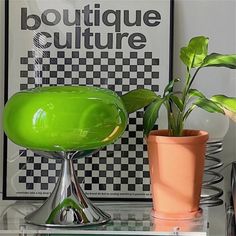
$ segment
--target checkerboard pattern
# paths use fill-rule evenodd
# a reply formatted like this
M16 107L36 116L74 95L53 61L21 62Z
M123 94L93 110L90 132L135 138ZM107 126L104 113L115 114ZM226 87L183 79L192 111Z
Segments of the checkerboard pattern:
M141 55L136 52L129 52L127 56L124 52L108 52L102 51L99 56L97 52L87 51L82 56L80 51L73 51L68 55L69 52L65 51L59 51L54 55L49 51L38 52L36 51L28 51L28 57L21 57L20 62L22 69L20 72L20 88L21 90L35 87L35 85L49 86L64 85L88 85L108 88L115 91L120 95L133 89L138 88L148 88L158 92L159 88L158 83L159 74L158 70L159 62L159 58L152 58L152 52L145 52Z
M56 160L49 159L45 157L41 157L38 155L33 153L32 151L24 149L20 149L19 152L20 160L19 165L19 169L21 170L20 174L18 178L19 184L23 184L24 189L28 190L48 190L53 188L60 173L61 165L61 160L58 159Z
M124 208L119 211L117 208L115 213L115 211L108 211L111 216L113 220L109 223L106 226L106 230L119 231L150 231L151 228L152 230L153 224L152 220L150 220L150 218L151 206L149 210L143 209L145 211L141 212L134 208L129 209L130 205L129 207L125 212Z
M95 86L111 89L120 95L137 88L147 88L159 92L159 58L153 57L153 52L100 51L102 52L92 51L36 51L28 51L28 55L20 58L20 79L19 90L29 89L38 86L62 86L71 85L76 86L80 85ZM139 111L129 116L129 123L123 136L114 144L106 147L94 155L79 160L75 163L79 180L88 196L95 197L97 192L103 192L105 197L129 197L137 196L141 197L150 193L150 187L149 172L147 154L147 149L143 139L142 124L143 111ZM19 166L22 171L19 177L19 183L24 188L28 190L52 190L60 169L60 162L53 160L49 160L45 158L34 155L30 150L20 150L21 156Z

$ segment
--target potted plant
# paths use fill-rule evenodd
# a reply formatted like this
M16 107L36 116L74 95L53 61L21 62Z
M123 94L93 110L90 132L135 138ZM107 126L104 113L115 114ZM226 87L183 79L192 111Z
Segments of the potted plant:
M215 53L208 54L208 38L204 36L199 36L191 39L186 47L182 47L180 51L180 58L186 67L186 74L184 80L178 79L171 80L169 84L166 86L162 95L158 95L153 91L145 89L141 89L133 90L121 97L129 113L133 112L147 105L144 115L144 134L147 142L153 203L153 215L159 218L192 218L199 214L200 210L199 205L203 174L204 170L205 145L208 138L207 132L200 130L184 130L184 123L195 107L199 107L209 112L218 113L229 116L232 120L236 121L236 98L222 95L216 95L208 98L201 92L191 87L199 71L204 68L211 67L223 67L232 69L236 69L236 54L226 55ZM168 120L168 130L152 130L158 117L161 106L166 108ZM174 91L175 84L183 82L182 91Z

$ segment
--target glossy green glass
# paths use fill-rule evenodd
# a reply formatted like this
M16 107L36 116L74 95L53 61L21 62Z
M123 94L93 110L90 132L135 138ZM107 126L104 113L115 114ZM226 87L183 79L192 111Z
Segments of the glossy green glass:
M127 124L127 113L123 104L119 96L111 90L93 87L80 86L76 87L70 86L62 87L41 87L16 93L8 101L4 109L3 124L5 132L9 139L19 145L33 150L56 151L69 151L80 150L97 149L112 143L121 136L125 129Z

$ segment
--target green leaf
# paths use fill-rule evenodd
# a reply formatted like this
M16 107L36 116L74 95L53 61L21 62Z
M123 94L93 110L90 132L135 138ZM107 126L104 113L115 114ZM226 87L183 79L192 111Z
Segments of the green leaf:
M206 37L202 36L198 36L191 39L187 47L182 47L180 51L180 58L185 65L189 68L191 68L200 67L204 59L207 55L208 51L208 43L209 39Z
M212 96L210 100L217 103L218 104L222 107L224 107L226 109L236 113L236 98L234 97L228 97L224 95L215 95L213 96Z
M180 58L185 65L189 68L193 67L192 66L193 61L194 57L194 53L187 47L182 47L180 50Z
M234 97L229 97L222 95L216 95L211 98L212 102L213 101L220 105L223 109L225 113L225 115L235 122L236 122L236 98Z
M232 69L236 69L236 54L230 54L226 55L215 53L211 53L213 54L208 55L204 60L202 67L224 67Z
M198 90L196 89L190 89L189 92L189 98L190 98L194 97L205 98L205 95Z
M182 100L178 97L174 95L171 95L170 97L171 99L181 112L183 111L183 107L184 107Z
M192 104L189 108L185 113L183 118L184 122L188 117L192 111L193 111L196 106L195 104Z
M196 100L194 104L195 105L211 113L220 113L224 114L224 110L219 106L218 106L216 102L213 101L206 98L200 98Z
M164 97L168 91L168 93L172 92L173 88L175 83L180 81L180 79L173 79L175 80L171 80L167 86L165 87L164 92Z
M131 113L136 111L148 105L153 101L159 97L159 96L156 95L156 93L150 90L146 89L138 89L131 91L121 96L121 98L123 102L128 113Z
M154 126L156 121L158 117L158 113L160 108L164 101L164 99L158 99L156 100L148 106L144 114L144 135L147 136Z

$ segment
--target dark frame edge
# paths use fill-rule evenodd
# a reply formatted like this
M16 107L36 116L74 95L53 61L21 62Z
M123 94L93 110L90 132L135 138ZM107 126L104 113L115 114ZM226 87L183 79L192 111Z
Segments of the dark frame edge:
M174 47L174 4L175 4L174 0L170 0L170 31L169 36L170 34L169 47L169 81L173 80L173 63Z
M5 33L4 46L5 44L4 55L5 56L4 63L4 106L7 101L8 97L8 57L9 41L9 0L5 0L4 2L5 6L5 30L4 28ZM2 199L5 200L10 200L7 196L7 138L3 131L3 184L2 182L3 186L2 192L3 191Z

